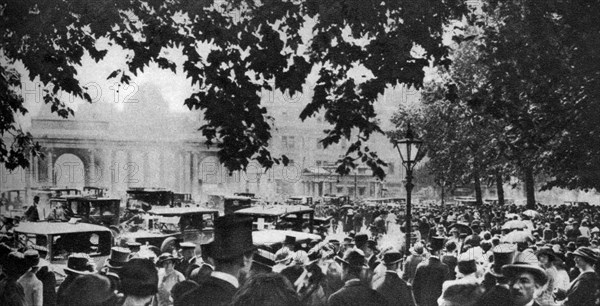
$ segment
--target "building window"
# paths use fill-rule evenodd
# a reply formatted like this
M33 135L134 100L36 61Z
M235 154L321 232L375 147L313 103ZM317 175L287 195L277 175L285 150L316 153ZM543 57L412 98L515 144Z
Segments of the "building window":
M365 174L366 173L366 169L364 168L359 168L358 170L358 174Z
M336 193L338 194L342 194L343 192L343 187L336 187Z
M359 195L362 196L364 196L365 195L366 187L359 187L358 192L359 190Z

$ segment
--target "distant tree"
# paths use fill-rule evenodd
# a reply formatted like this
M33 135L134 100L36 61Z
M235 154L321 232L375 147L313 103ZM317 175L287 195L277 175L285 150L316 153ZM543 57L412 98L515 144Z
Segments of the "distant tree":
M299 116L303 120L324 109L326 121L332 125L322 140L324 148L345 138L353 141L337 169L345 174L359 162L368 164L377 176L383 177L382 160L364 144L373 133L382 133L372 105L390 85L405 84L418 88L422 86L423 68L430 65L448 65L447 47L442 44L444 26L465 12L463 1L367 1L363 0L251 1L134 0L116 1L4 1L0 3L2 70L0 81L3 109L0 127L0 134L12 134L17 136L14 144L0 143L0 159L8 168L27 165L28 153L39 154L32 137L15 124L13 112L25 113L20 95L14 92L22 77L7 69L11 63L22 62L29 73L30 80L38 77L44 85L53 84L53 89L45 92L44 99L60 117L68 117L74 113L56 95L63 91L90 101L90 97L77 79L75 68L79 66L83 55L88 54L96 61L102 61L107 51L97 49L97 42L103 38L129 52L126 66L108 75L127 84L131 74L141 73L152 62L165 69L176 71L176 65L163 54L169 48L179 48L185 57L183 71L198 90L183 102L191 109L203 110L205 123L200 129L208 144L216 144L220 161L231 171L244 169L253 158L266 167L288 160L285 156L272 157L267 144L271 136L271 119L259 101L262 90L278 90L292 95L301 91L306 78L313 68L319 70L312 100ZM360 80L349 77L349 71L357 67L364 67L374 76ZM308 26L312 37L309 41L302 41L303 26ZM206 56L197 47L202 43L213 45Z

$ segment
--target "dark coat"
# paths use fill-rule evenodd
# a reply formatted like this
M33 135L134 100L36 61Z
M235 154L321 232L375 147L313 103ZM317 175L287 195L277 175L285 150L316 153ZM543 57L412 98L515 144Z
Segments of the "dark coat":
M442 292L442 284L448 279L449 271L448 266L444 264L437 257L430 257L429 260L418 265L412 285L413 289L413 293L418 306L438 306L437 300L440 296Z
M328 306L365 306L372 305L374 306L387 305L387 301L381 294L367 286L358 279L354 279L346 282L342 288L330 296L328 300Z
M456 273L455 269L457 265L457 257L453 255L445 255L441 257L441 262L447 265L449 270L449 275L448 280L452 280L456 279Z
M573 282L566 294L567 295L567 299L564 304L566 306L586 306L590 305L591 306L595 305L595 302L598 297L598 291L600 287L600 278L596 273L592 272L587 272L579 275Z
M202 265L198 267L191 271L188 279L200 284L206 281L210 276L213 270L214 270L213 267L205 263L202 263Z
M195 268L199 266L197 263L197 258L193 257L189 260L182 260L176 264L174 268L181 273L188 279L191 272L194 268Z
M368 259L367 264L372 271L374 271L376 267L380 264L380 262L377 257L376 255L373 255Z
M44 266L39 269L36 274L36 277L42 282L43 286L43 306L53 306L57 304L57 295L55 290L56 286L56 278L54 273L48 270L48 267Z
M62 282L57 291L57 304L62 304L69 297L64 296L64 292L67 287L72 283L77 276L80 276L77 274L68 274L64 281Z
M218 306L229 305L231 302L233 297L237 290L233 285L226 281L211 276L197 288L192 291L185 294L179 299L175 301L174 306L188 306L199 305L208 306L213 305Z
M280 274L284 276L289 280L291 284L294 284L299 277L303 274L304 270L305 269L301 266L293 265L294 266L290 266L283 269Z
M380 293L387 301L389 306L414 306L415 303L411 289L405 281L401 279L396 272L390 271L386 271L385 276L377 280L373 285L373 289Z
M413 280L416 272L417 266L423 262L423 257L420 255L415 255L413 254L409 256L408 257L404 265L403 274L403 275L402 279L410 283L412 283Z

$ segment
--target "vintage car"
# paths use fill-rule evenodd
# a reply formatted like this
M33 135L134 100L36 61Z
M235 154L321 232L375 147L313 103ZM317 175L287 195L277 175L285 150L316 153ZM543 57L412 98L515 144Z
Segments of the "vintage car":
M280 229L298 231L302 231L303 227L307 225L309 232L313 233L314 227L314 209L307 206L297 205L266 205L262 206L255 206L235 211L236 215L253 217L253 229L257 230L276 229Z
M283 242L284 242L287 236L293 237L298 245L307 244L312 241L319 241L322 239L319 235L308 233L295 231L273 230L263 230L261 231L254 231L252 234L253 244L258 247L262 249L266 249L274 253L283 246Z
M291 196L293 197L289 197L286 201L287 204L294 205L304 205L309 206L313 205L313 197L311 196Z
M124 229L119 238L126 241L133 241L158 247L162 250L167 250L172 248L181 242L192 242L198 245L208 241L213 238L214 228L214 221L218 216L218 210L196 207L188 207L166 208L158 207L138 216L144 221L137 226L130 222L124 225Z
M218 210L221 216L231 214L241 209L251 207L252 203L252 199L249 197L242 196L213 194L209 195L208 208L210 208Z
M50 199L51 210L45 215L46 219L56 221L67 221L72 217L81 218L82 222L103 225L108 227L111 226L118 226L120 222L120 204L121 200L116 198L103 198L76 196L62 196L64 197ZM60 204L67 210L67 214L64 216L57 216L56 209Z
M130 209L149 210L156 206L171 207L177 206L174 200L174 194L172 191L162 188L156 188L134 187L127 190L126 208Z
M98 225L83 223L51 222L23 222L13 229L14 241L14 247L18 249L35 249L39 251L41 257L50 263L52 271L56 272L57 282L59 285L66 276L63 269L66 267L67 258L74 253L84 253L89 255L99 267L109 255L114 242L112 233L108 228Z

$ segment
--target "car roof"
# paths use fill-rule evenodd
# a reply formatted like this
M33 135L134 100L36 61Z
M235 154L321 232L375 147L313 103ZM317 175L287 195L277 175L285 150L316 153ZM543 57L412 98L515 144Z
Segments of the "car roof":
M210 209L201 207L176 207L172 208L153 208L147 213L158 215L167 216L171 215L172 216L195 214L218 213L218 210L214 209Z
M315 210L308 206L298 205L273 205L269 206L256 206L243 209L235 211L235 214L256 215L261 215L278 216L286 214L292 213L313 212Z
M321 236L314 234L302 232L295 231L281 230L262 230L258 231L252 231L253 245L270 245L278 243L283 243L286 237L286 236L290 236L295 237L297 241L308 240L321 240Z
M82 232L111 232L108 228L98 225L86 223L78 223L74 224L66 222L24 222L19 224L15 229L14 227L14 232L30 234L46 234L50 235L61 234L77 233Z

